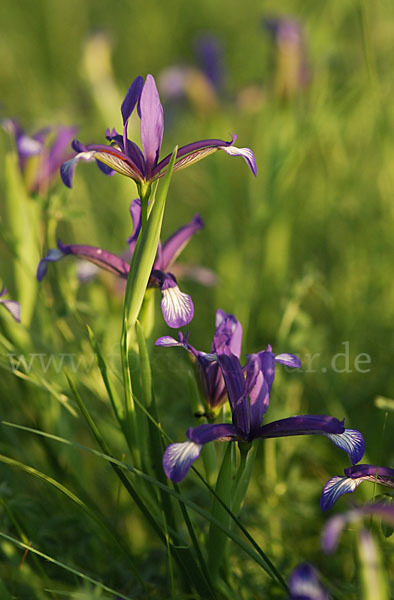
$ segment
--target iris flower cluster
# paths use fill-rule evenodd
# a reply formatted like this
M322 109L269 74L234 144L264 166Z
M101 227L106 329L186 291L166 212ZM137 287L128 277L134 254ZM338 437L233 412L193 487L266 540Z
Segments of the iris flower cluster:
M194 355L198 363L209 394L209 401L220 399L226 394L230 406L232 417L232 423L207 423L188 429L186 433L187 441L168 445L163 458L163 466L167 476L175 482L181 481L186 475L190 467L199 456L205 444L212 441L236 441L249 444L258 439L305 435L323 435L348 454L353 465L360 460L364 452L364 441L361 433L356 430L345 428L344 422L330 416L322 415L302 415L289 417L263 425L262 420L269 406L271 389L274 380L276 362L292 368L299 368L301 364L299 358L291 354L286 353L275 355L271 347L254 354L248 355L246 363L243 367L240 361L241 327L235 317L220 310L217 314L216 329L210 355L196 351L181 335L179 342L168 336L157 339L156 346L182 346Z

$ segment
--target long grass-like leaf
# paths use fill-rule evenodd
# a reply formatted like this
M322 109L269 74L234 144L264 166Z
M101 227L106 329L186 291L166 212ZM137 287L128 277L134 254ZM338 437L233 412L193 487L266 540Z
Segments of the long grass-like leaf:
M133 600L133 598L125 595L118 591L112 588L74 568L50 556L45 554L31 546L20 541L0 531L0 537L9 541L18 547L29 551L46 560L86 581L92 583L101 589L115 595L123 600Z
M107 454L85 446L51 434L4 421L2 421L2 424L42 436L47 437L55 441L66 444L91 453L111 463L120 471L126 470L139 477L166 491L166 493L181 501L186 506L190 508L209 522L221 529L251 558L275 581L277 582L286 590L288 589L287 585L281 575L252 537L240 522L238 518L223 504L230 516L237 526L247 538L255 550L253 550L238 536L230 530L225 528L222 523L213 518L211 514L169 487L150 476L129 465L122 462ZM219 502L221 501L214 491L199 473L195 470L197 475Z

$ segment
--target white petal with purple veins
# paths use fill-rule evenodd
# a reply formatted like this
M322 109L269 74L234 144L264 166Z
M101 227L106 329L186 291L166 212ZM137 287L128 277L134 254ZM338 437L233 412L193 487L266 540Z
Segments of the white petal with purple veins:
M177 346L183 346L183 344L178 341L174 338L170 336L162 336L155 341L155 345L158 346L168 347Z
M335 503L339 497L346 493L353 493L364 478L353 479L345 477L335 476L328 481L323 490L320 501L320 504L323 511L330 509Z
M251 149L247 148L238 148L234 146L222 146L218 148L225 151L228 154L232 156L242 156L255 176L257 172L257 168L255 158L253 153Z
M301 363L300 359L296 356L288 353L283 353L275 356L275 361L279 362L284 365L289 367L296 368L300 368L301 364Z
M181 327L187 324L192 320L194 312L193 302L190 296L182 292L177 285L163 290L161 290L162 296L161 306L164 319L169 326L173 328Z
M167 477L171 479L172 481L177 482L181 481L186 475L193 462L200 456L202 445L191 441L187 441L182 443L174 443L167 447L163 457L163 467Z
M347 452L352 463L355 464L360 461L364 453L365 446L363 436L359 431L351 429L345 429L344 433L338 434L333 434L325 433L326 437L327 437L338 447L342 449Z

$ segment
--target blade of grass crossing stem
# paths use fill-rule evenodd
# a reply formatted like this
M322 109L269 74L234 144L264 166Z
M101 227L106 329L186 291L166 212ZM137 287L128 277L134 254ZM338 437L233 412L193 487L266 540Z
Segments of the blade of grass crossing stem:
M115 595L123 600L134 600L129 596L127 596L109 587L76 569L69 566L62 562L57 560L52 557L41 552L30 545L25 544L14 538L0 531L0 537L7 540L20 548L27 550L65 570L88 582L92 583L101 589L107 592Z
M211 493L229 514L230 518L234 521L256 551L251 550L244 541L231 531L225 529L221 523L212 517L210 513L165 485L148 475L129 465L115 458L106 452L102 452L86 446L46 432L13 423L2 421L3 425L8 426L37 435L48 438L63 444L70 445L74 447L90 453L100 458L109 462L114 469L119 475L123 475L123 471L128 471L138 477L150 482L151 484L163 489L170 495L180 501L209 522L224 530L227 535L275 581L288 591L288 587L285 581L281 575L239 520L225 504L221 500L197 470L192 467L195 473ZM124 482L126 489L129 481L126 477Z
M145 408L153 417L157 422L157 415L152 386L152 381L150 361L144 333L141 323L137 319L136 324L136 329L140 361L141 387ZM165 485L166 479L162 465L162 459L164 447L161 431L155 425L151 419L147 419L148 421L151 461L154 473L159 481ZM199 563L208 585L210 585L210 577L193 527L183 502L178 502L187 528ZM177 526L171 502L171 498L162 490L159 491L166 522L172 530L177 531ZM186 554L192 553L189 548L185 548ZM174 487L178 492L178 487Z
M161 523L156 520L153 515L147 508L145 503L129 479L122 471L123 465L121 462L114 459L110 450L100 432L91 417L72 381L65 370L66 377L73 395L96 440L106 456L111 459L111 465L122 483L148 522L156 533L163 544L167 547L167 540L166 535L162 528ZM187 557L187 564L181 549L171 544L171 551L179 566L185 583L191 580L196 589L205 597L214 600L214 596L210 588L208 587L202 574L191 555ZM144 476L146 480L156 485L156 480L148 476ZM131 472L137 472L133 468ZM192 568L192 562L194 563Z
M99 345L91 328L87 325L89 340L96 357L99 369L115 415L121 427L123 427L124 421L124 408L115 389L113 387L109 378L107 365L104 359Z
M159 242L167 195L177 152L177 147L175 147L167 172L160 184L154 200L151 200L151 209L148 221L141 231L133 256L126 287L123 315L123 324L121 340L121 346L122 368L125 391L126 418L131 432L128 438L129 446L132 450L133 446L130 437L136 437L138 432L134 416L134 408L130 370L128 362L129 333L133 328L140 311L156 255ZM140 200L148 202L148 198Z
M224 532L211 523L209 531L208 544L208 563L213 581L217 580L220 567L224 557L228 538ZM216 493L226 505L231 506L231 494L233 482L233 444L228 442L219 473L215 490ZM230 517L221 504L214 498L212 506L212 516L223 524L224 528L229 528L230 524Z

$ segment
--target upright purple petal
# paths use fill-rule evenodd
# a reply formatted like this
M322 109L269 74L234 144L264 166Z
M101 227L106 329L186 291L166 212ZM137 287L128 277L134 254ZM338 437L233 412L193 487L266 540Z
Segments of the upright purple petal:
M242 324L236 319L234 315L225 313L223 310L219 309L216 312L216 329L213 340L212 347L212 352L219 353L224 353L224 347L227 346L231 354L232 354L239 358L241 354L242 332Z
M155 81L152 75L148 75L142 90L140 100L141 126L141 140L144 153L146 168L146 178L151 179L152 171L156 165L159 157L162 142L164 127L163 109L160 100Z
M128 120L134 109L140 97L143 86L144 79L139 75L132 83L129 88L123 101L121 106L121 110L123 122L124 125L127 125Z
M165 271L171 266L189 241L192 236L204 226L203 222L200 216L197 213L193 218L191 222L183 226L167 239L163 245L162 250L161 261L158 268Z
M246 389L249 395L250 407L250 412L251 430L252 432L260 427L264 415L267 410L269 403L269 387L262 371L258 354L252 354L254 355L249 355L246 367Z
M224 379L231 408L233 424L241 429L246 437L249 435L251 426L250 413L250 407L242 368L238 358L232 354L225 348L224 354L218 354L218 359Z
M264 378L267 383L269 392L270 392L275 376L275 356L269 348L268 350L262 351L258 353L258 357L260 362L260 367L263 374Z

